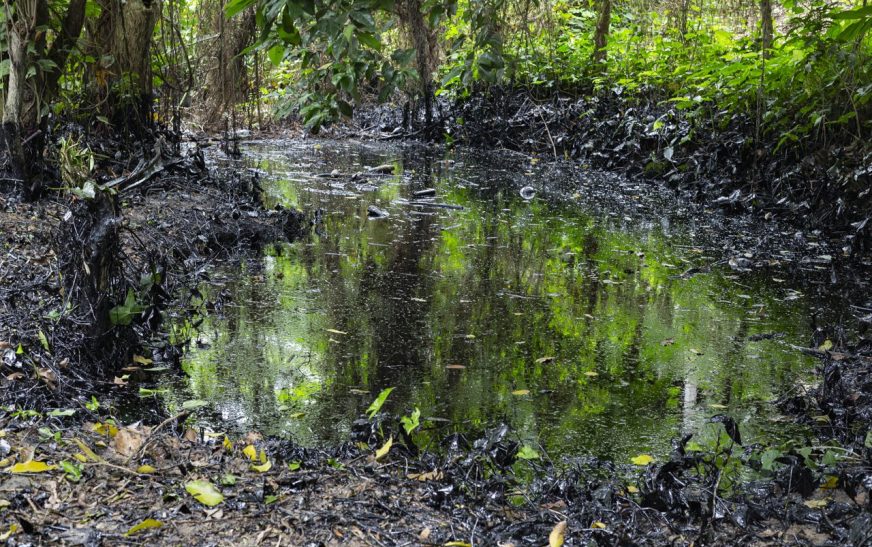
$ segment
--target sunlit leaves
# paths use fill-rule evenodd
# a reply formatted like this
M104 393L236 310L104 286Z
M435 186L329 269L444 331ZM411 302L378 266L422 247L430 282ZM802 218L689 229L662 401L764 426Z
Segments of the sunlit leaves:
M55 465L52 465L42 461L32 460L26 462L18 463L12 466L8 470L8 472L16 474L27 473L41 473L51 471L59 468Z
M374 401L370 405L367 409L366 413L369 419L372 419L381 409L390 394L394 389L394 387L390 387L381 391Z
M400 420L406 433L411 434L415 429L419 427L420 423L420 417L421 411L417 406L410 416L403 416Z
M641 466L645 466L654 461L653 457L647 454L642 454L631 458L631 462L635 465Z
M567 521L559 521L553 528L549 535L548 542L549 547L560 547L564 544L565 538L565 534L567 526Z

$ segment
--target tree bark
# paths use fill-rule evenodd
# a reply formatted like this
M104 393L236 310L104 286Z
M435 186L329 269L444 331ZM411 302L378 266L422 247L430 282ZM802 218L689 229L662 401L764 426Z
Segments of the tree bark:
M103 10L92 33L97 61L93 76L99 90L107 99L108 115L117 127L126 127L135 133L139 133L150 125L152 90L150 53L152 36L160 8L158 0L97 0Z
M65 65L70 53L75 46L84 25L86 0L70 0L60 31L48 51L47 58L56 66L43 74L41 85L43 101L50 102L56 97L60 79Z
M687 28L688 18L690 6L690 0L681 0L679 15L678 25L678 29L681 37L684 39L687 32Z
M432 125L433 95L433 76L437 47L436 35L427 25L423 11L421 0L405 0L397 3L397 13L405 28L409 38L414 45L416 53L416 68L420 81L420 91L424 104L426 125L429 129Z
M764 57L768 58L771 54L771 50L773 42L773 30L772 7L771 0L760 0L761 34L761 47Z
M592 60L595 65L600 65L606 62L607 57L606 46L607 48L611 16L611 0L601 0L600 10L593 40L594 44L594 48L592 56Z
M45 8L45 0L20 0L11 6L9 0L4 0L4 6L6 25L7 53L10 64L6 87L6 95L3 107L2 126L3 162L7 179L13 179L28 195L32 189L28 187L29 175L22 137L22 122L28 65L28 45L36 42L36 32L39 15Z

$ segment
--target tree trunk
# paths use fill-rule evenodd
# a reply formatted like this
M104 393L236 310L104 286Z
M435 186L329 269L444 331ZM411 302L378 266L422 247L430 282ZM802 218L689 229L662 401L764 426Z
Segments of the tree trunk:
M47 59L54 63L55 67L47 71L42 75L41 88L41 97L44 102L51 103L56 96L60 78L70 53L75 46L84 25L86 0L70 0L59 34L51 45L47 54Z
M414 45L416 53L416 68L420 81L420 93L423 100L425 112L425 121L427 128L431 128L433 111L433 76L437 47L436 34L427 25L423 11L421 0L404 0L397 4L397 13L405 28L409 39Z
M593 40L594 44L594 48L592 56L592 60L595 65L600 65L605 63L607 56L606 47L607 47L610 24L611 16L611 0L601 0L600 10Z
M105 97L108 101L106 113L117 127L125 127L139 135L150 123L152 92L150 51L153 31L160 9L158 0L97 0L103 10L92 34L96 50L97 65L93 74L97 88L97 101Z
M761 34L761 47L764 57L768 58L771 54L770 50L773 42L773 31L772 8L771 0L760 0Z
M688 18L690 6L690 0L681 0L678 23L678 29L681 36L683 40L687 32L687 28Z
M244 100L247 92L247 78L244 60L240 54L251 45L256 35L256 11L252 6L238 16L228 20L223 9L225 2L219 1L205 4L204 9L211 11L209 28L203 30L204 35L213 34L214 38L205 41L198 47L197 56L201 64L206 66L206 84L200 93L200 97L207 106L204 125L216 129L223 125L222 115Z
M11 6L9 0L5 0L4 5L6 28L7 53L9 62L9 72L5 88L6 95L3 107L2 124L2 162L6 172L5 179L14 181L14 187L22 188L27 196L32 190L28 185L29 175L22 137L22 122L28 65L28 45L36 43L36 31L39 14L44 12L44 0L20 0Z

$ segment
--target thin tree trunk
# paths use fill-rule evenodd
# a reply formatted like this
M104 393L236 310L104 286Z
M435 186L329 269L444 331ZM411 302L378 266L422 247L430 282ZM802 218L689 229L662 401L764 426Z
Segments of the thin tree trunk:
M42 101L51 102L56 95L63 70L70 53L75 46L84 25L86 0L70 0L62 25L60 32L50 47L46 57L56 66L44 74L42 82Z
M760 0L761 34L761 47L764 57L768 58L771 54L771 49L773 42L773 31L772 8L771 0Z
M683 40L687 32L687 27L688 17L690 6L690 0L681 0L679 15L678 28L680 34Z
M595 65L601 65L606 61L607 57L606 46L607 48L611 16L611 0L601 0L600 10L594 36L594 48L592 56L592 60Z
M437 43L435 33L427 25L423 11L421 0L405 0L397 4L397 12L406 29L410 39L414 45L416 53L416 68L420 81L420 93L424 104L426 125L429 129L432 125L433 105L433 74Z

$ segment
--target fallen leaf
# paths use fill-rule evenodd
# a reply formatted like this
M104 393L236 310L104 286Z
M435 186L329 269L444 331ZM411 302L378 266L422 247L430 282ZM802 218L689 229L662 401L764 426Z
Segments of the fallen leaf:
M145 436L140 432L126 427L119 430L112 440L111 444L117 453L124 457L131 457L139 451L145 440Z
M556 524L552 530L549 535L549 547L560 547L563 545L565 538L565 533L567 525L567 521L561 521Z
M592 371L588 371L584 373L585 376L592 377L596 377L600 375L596 372Z
M203 407L208 405L208 402L204 400L195 399L193 400L189 400L182 403L181 407L185 410L189 410L198 408Z
M156 468L150 465L146 464L142 465L137 468L137 473L144 474L152 474L156 472L157 470Z
M9 468L7 472L14 473L38 473L45 472L57 469L57 466L48 464L42 461L31 460L26 462L16 464Z
M521 389L517 390L511 391L512 395L519 396L523 396L527 395L531 392L530 391L526 389Z
M247 445L243 450L243 454L247 456L251 461L255 461L257 458L257 452L256 448L252 445Z
M626 489L627 492L633 494L633 493L637 493L640 491L639 490L636 486L632 485L628 485Z
M694 354L700 356L698 355L703 355L703 352L700 351L694 348L689 348L689 351Z
M342 335L347 335L348 333L346 332L330 328L329 328L325 331L333 334Z
M133 362L136 363L143 365L149 365L153 363L153 360L140 355L134 355L132 359Z
M115 376L113 380L113 384L116 385L123 386L128 384L128 383L124 378Z
M271 469L272 465L271 461L267 460L267 461L263 463L258 465L252 464L250 467L251 469L261 473L267 472Z
M631 462L636 465L643 466L647 465L655 460L653 457L647 454L641 454L631 459Z
M819 509L824 507L828 505L829 501L828 499L819 499L815 500L807 500L803 502L805 506L814 509Z
M390 436L388 440L384 444L384 445L375 451L375 457L376 461L379 461L387 455L391 448L393 443L392 436Z
M16 533L18 529L18 525L14 523L10 525L10 527L8 531L2 534L0 534L0 541L4 542L9 539L12 535Z
M421 473L413 473L407 474L407 478L411 480L415 480L423 482L442 479L444 475L440 470L434 469L433 471Z
M419 537L419 541L424 542L426 542L429 538L431 534L431 529L430 527L426 527L420 532Z
M674 344L675 342L673 338L667 338L669 339L665 339L660 342L661 346L665 346L663 347L669 346Z
M450 364L445 367L445 368L451 370L461 370L466 368L466 366L458 364Z
M460 541L450 541L443 544L443 547L472 547L472 545L466 542Z
M98 462L102 461L102 458L101 458L81 440L75 437L73 440L86 456L93 461Z
M98 423L93 425L93 431L94 431L101 435L105 435L111 438L118 434L118 428L116 425L109 423Z
M213 507L219 504L224 500L224 496L219 492L213 484L208 481L202 480L196 480L185 484L186 491L194 497L200 503L209 507Z
M128 530L124 535L127 536L131 536L140 531L150 529L159 528L163 526L162 522L149 518L135 525Z
M600 521L594 521L591 525L592 530L593 529L604 529L607 527L606 524Z
M552 356L544 356L546 357L541 357L535 360L536 364L542 364L551 362L555 360L556 358Z

